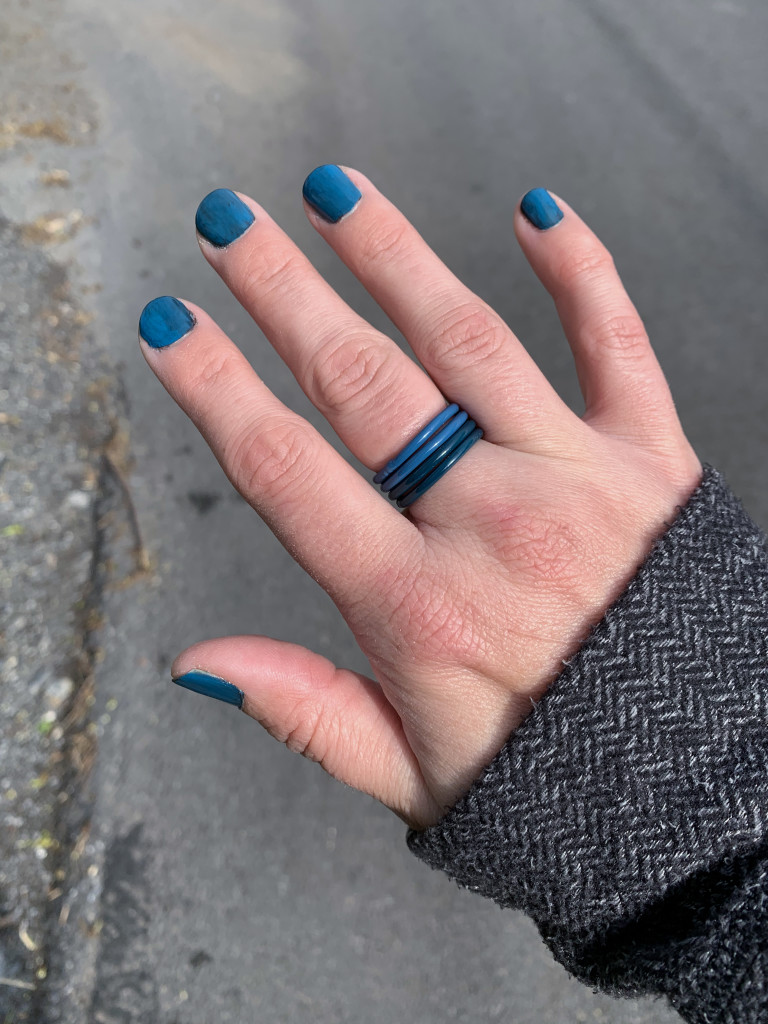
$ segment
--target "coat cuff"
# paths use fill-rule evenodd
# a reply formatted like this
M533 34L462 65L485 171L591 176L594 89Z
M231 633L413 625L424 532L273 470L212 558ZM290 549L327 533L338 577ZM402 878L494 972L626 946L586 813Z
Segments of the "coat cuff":
M727 901L728 878L759 857L768 833L768 564L765 539L716 471L707 466L701 483L625 590L549 690L464 797L434 827L408 833L408 846L417 856L464 887L530 914L557 959L573 974L593 986L624 993L661 992L669 989L669 957L673 949L690 949L692 938L712 927L712 908Z

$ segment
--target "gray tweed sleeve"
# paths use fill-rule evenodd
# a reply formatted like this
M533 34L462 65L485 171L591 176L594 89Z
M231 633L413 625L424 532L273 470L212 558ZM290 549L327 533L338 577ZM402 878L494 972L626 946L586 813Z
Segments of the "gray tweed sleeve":
M624 995L664 994L686 1020L700 1024L752 1024L768 1021L768 558L765 539L716 471L707 467L702 482L623 593L540 702L456 806L432 828L407 834L412 852L465 887L530 914L555 957L573 974L593 987Z

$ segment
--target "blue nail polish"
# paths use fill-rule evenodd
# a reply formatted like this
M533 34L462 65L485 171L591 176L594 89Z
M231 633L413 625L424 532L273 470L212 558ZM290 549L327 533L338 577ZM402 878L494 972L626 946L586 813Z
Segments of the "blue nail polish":
M560 208L547 190L542 188L537 188L528 192L521 201L521 210L528 220L539 230L547 230L561 221L564 215Z
M254 214L233 191L226 189L216 189L207 195L201 202L197 210L195 221L197 232L215 246L221 248L226 247L242 235L255 220Z
M244 694L238 687L220 678L200 670L193 670L173 679L173 682L185 688L220 701L242 708Z
M324 219L334 223L353 210L362 197L362 194L344 172L337 165L322 165L311 172L305 180L302 191L305 199Z
M197 322L190 310L177 299L171 296L163 296L154 299L146 305L140 317L139 326L140 336L152 347L157 349L167 347L180 339L190 332Z

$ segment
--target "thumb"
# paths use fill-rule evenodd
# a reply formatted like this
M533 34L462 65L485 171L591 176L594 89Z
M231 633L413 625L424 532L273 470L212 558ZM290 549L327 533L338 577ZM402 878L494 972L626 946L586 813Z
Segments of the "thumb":
M361 674L334 666L329 660L300 646L261 636L239 636L199 642L179 655L172 665L172 679L180 685L241 706L243 711L261 724L270 734L291 749L319 763L331 776L378 799L414 827L434 819L434 807L416 758L406 738L399 717L377 683Z

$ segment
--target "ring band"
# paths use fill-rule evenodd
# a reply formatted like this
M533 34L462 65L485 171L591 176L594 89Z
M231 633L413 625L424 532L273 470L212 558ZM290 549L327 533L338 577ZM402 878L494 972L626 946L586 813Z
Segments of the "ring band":
M439 449L467 422L469 418L466 412L461 411L425 441L421 448L392 473L386 477L386 490L394 500L397 496L393 492L401 482L408 480L417 469L434 453Z
M459 406L455 403L450 405L439 414L431 421L381 470L373 478L374 484L379 484L408 458L415 453L420 446L440 427L459 411Z
M420 497L450 469L483 434L482 429L454 402L436 416L385 466L373 477L373 482L379 485L382 491L401 508L406 508Z

